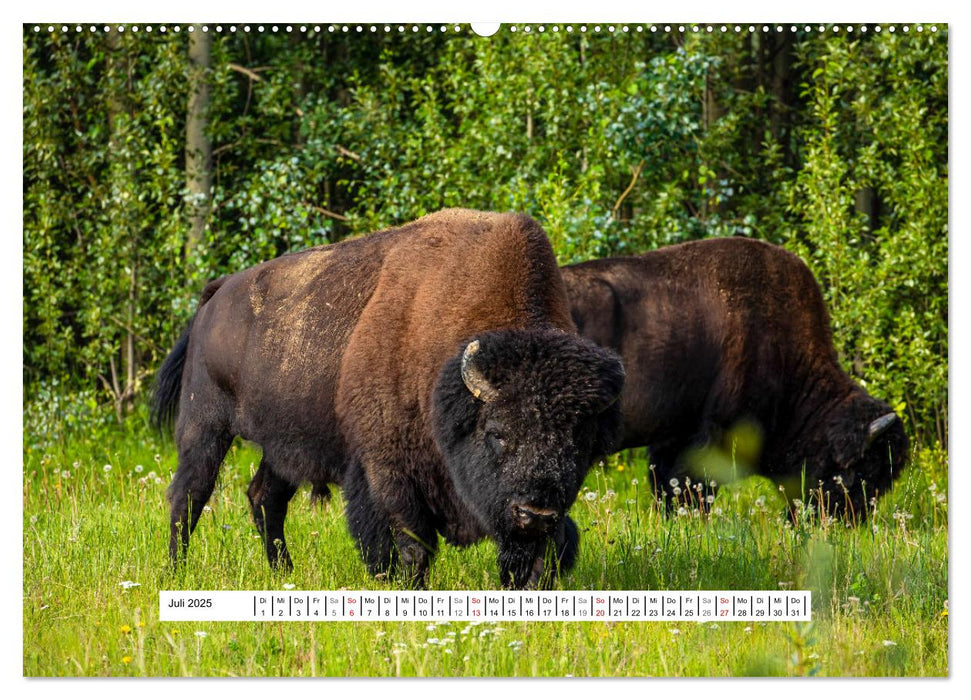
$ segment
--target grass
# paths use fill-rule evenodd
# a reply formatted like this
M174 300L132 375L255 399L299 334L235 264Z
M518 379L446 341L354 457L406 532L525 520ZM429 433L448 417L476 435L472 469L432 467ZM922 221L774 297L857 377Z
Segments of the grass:
M167 563L168 511L164 493L176 464L174 447L136 424L125 431L104 429L47 442L25 435L23 498L23 671L26 676L750 676L779 675L858 676L944 676L948 674L947 455L939 449L919 448L892 494L878 502L870 521L859 527L817 522L807 514L793 525L784 516L786 499L772 483L755 477L722 487L709 517L660 513L646 487L651 477L643 454L622 453L592 471L571 512L581 531L581 552L576 568L557 585L565 589L812 589L813 623L578 622L574 623L255 623L159 622L159 589L283 589L385 589L393 586L370 579L346 530L339 494L325 507L310 506L308 490L297 492L286 524L295 569L290 575L269 571L248 513L245 488L260 458L257 449L238 443L227 456L216 491L191 542L189 567L174 573ZM465 550L442 545L428 584L432 589L490 589L499 587L494 544L487 541Z

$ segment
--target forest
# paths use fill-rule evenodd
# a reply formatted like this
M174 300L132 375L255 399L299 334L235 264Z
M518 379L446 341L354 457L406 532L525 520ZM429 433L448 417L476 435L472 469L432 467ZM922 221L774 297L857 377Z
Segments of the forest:
M24 26L24 191L23 284L25 428L38 439L78 427L142 418L154 371L190 317L204 282L284 253L398 225L447 206L525 212L545 226L561 263L640 252L698 237L744 235L782 244L806 260L823 287L842 363L855 379L906 417L908 431L925 444L947 444L948 35L946 26L805 26L513 25L486 39L462 25L132 26Z

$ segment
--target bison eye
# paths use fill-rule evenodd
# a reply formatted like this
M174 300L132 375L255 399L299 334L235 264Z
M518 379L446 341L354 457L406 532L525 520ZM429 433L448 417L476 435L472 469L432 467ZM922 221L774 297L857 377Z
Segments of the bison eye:
M486 442L491 450L497 455L503 454L507 447L507 440L499 433L493 430L486 431Z

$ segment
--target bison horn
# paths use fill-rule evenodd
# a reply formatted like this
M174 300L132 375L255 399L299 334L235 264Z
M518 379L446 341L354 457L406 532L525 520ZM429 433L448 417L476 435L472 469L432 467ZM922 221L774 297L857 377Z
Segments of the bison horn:
M461 363L461 375L464 383L474 397L478 398L487 403L493 401L498 394L479 370L475 368L473 358L480 348L479 340L472 340L464 350Z
M868 447L899 418L895 413L889 413L870 423L868 427L866 446Z

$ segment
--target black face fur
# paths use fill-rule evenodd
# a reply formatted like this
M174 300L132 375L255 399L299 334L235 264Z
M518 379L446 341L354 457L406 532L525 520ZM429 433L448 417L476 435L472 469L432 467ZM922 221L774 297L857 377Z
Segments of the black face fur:
M831 514L842 516L853 522L865 521L871 500L885 494L890 489L906 463L908 448L908 441L901 420L897 417L875 437L871 439L868 434L870 425L879 418L892 414L890 406L866 395L861 391L837 407L828 417L824 434L828 443L817 451L823 457L807 470L806 487L815 503Z
M491 535L501 542L540 539L561 526L593 461L608 453L619 436L620 419L617 399L623 386L624 372L617 355L578 337L557 330L531 331L504 330L479 336L479 349L473 360L476 369L496 392L494 396L476 399L461 377L462 353L448 361L441 371L435 393L435 437L459 495ZM514 508L516 504L548 515L548 532L524 527Z

